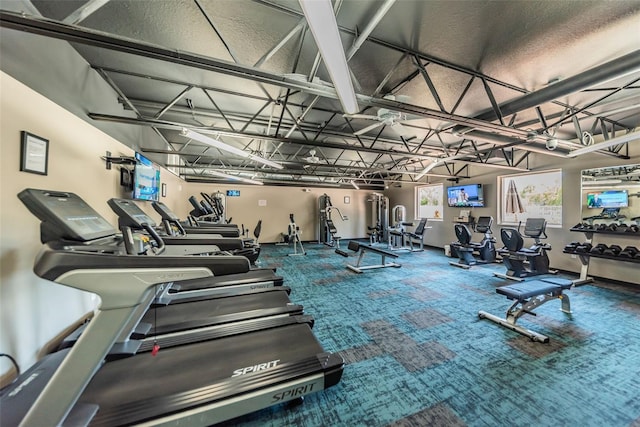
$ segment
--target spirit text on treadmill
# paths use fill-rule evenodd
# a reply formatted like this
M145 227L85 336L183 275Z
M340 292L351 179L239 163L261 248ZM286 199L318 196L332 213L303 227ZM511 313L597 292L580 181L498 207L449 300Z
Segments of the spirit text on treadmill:
M274 360L267 363L263 363L247 367L234 370L232 377L235 377L247 374L252 372L256 372L275 367L280 360Z
M36 371L25 380L12 391L9 394L10 398L15 396L22 391L25 387L39 376L39 373L40 372Z
M295 387L283 392L277 393L273 396L273 402L277 402L286 400L290 400L297 397L303 396L312 392L315 385L315 383L311 383L304 386Z

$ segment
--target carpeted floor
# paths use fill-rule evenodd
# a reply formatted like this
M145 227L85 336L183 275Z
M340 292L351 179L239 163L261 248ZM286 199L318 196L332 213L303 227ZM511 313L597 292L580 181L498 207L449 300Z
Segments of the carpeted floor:
M561 312L559 300L551 301L536 310L537 316L525 316L517 323L551 337L548 344L538 343L487 320L478 320L479 309L502 316L511 302L494 291L497 286L515 283L493 277L491 273L506 271L500 263L463 270L447 265L450 260L439 250L400 254L401 268L376 269L356 274L345 268L346 263L356 264L356 257L345 258L335 254L330 247L306 243L307 256L286 257L291 248L264 244L260 266L276 267L292 290L291 299L315 317L314 333L326 350L340 353L347 362L342 380L337 386L307 397L304 404L296 407L276 406L230 421L228 425L253 426L640 426L640 290L633 287L585 285L566 292L571 298L572 316ZM379 257L367 255L364 262L379 263Z

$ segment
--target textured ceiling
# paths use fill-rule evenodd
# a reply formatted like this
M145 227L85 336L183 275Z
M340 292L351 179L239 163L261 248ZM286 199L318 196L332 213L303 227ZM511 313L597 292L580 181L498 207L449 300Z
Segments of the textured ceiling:
M344 117L323 63L313 72L318 50L297 1L238 0L167 0L59 1L32 1L40 17L27 15L13 19L11 12L3 12L2 26L70 41L87 62L118 92L123 108L121 116L90 110L92 119L157 128L157 140L134 147L166 165L179 166L186 179L215 179L205 174L208 168L259 179L275 184L348 184L353 180L376 189L392 182L412 182L423 169L436 161L429 174L464 177L485 166L526 171L531 153L561 157L581 146L584 131L597 142L635 130L640 120L640 1L396 1L373 29L349 62L363 115L403 119L401 132L389 122L361 135L359 131L379 120ZM338 3L337 20L346 52L386 2L378 0L345 0ZM285 171L275 171L238 157L234 157L179 135L183 127L195 129L249 152L283 163ZM626 146L610 146L598 153L626 158ZM513 109L509 103L528 95L535 100ZM544 145L551 137L561 140L557 150L547 150ZM309 163L310 150L316 151L317 163ZM165 153L179 154L179 161ZM91 13L90 7L103 3Z

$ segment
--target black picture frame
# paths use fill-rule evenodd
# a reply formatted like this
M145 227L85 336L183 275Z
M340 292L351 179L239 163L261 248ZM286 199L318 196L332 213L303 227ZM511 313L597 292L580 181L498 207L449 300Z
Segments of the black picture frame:
M21 150L20 171L42 175L48 175L48 162L49 140L28 132L26 131L21 131Z

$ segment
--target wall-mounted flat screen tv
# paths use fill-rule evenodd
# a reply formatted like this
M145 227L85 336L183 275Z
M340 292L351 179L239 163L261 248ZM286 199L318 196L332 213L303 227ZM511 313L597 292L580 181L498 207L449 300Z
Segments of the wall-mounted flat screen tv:
M135 153L136 164L134 171L134 180L133 199L149 201L159 201L160 176L160 169L148 159L139 153Z
M483 189L482 184L470 184L464 185L451 186L447 188L447 192L448 206L453 207L484 207Z
M240 196L240 190L227 190L226 193L227 196L231 197L235 197Z
M607 190L607 191L587 193L587 208L619 208L628 207L628 190Z

